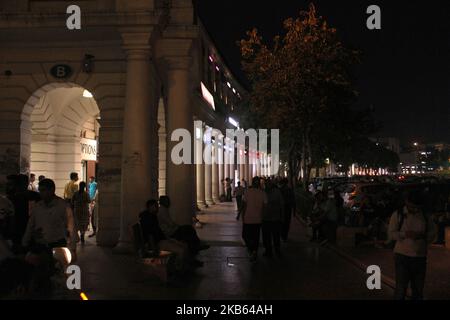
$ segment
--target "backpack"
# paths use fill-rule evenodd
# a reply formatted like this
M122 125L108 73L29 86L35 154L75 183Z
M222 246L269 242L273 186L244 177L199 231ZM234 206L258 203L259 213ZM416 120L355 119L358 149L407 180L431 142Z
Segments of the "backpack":
M405 216L404 213L404 207L401 207L397 212L399 219L397 231L400 231L403 225ZM428 220L426 215L424 211L422 210L421 210L425 223L425 235L428 231ZM386 245L386 247L393 249L395 247L396 241L397 240L390 240Z

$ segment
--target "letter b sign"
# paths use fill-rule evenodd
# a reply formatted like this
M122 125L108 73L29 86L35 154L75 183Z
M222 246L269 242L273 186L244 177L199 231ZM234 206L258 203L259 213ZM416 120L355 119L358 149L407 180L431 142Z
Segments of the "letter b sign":
M51 68L50 72L52 76L58 79L64 79L69 78L72 74L72 69L70 66L62 64L58 65L56 65Z

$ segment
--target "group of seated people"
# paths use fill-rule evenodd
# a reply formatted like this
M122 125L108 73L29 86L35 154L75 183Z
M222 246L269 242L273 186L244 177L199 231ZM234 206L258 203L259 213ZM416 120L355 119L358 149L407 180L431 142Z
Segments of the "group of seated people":
M190 225L178 226L172 219L169 213L170 203L170 198L166 196L161 196L159 200L159 206L157 200L148 200L146 206L146 210L139 214L139 218L144 242L146 246L154 252L163 251L167 251L172 252L175 256L175 266L177 271L181 273L190 269L203 266L203 263L195 258L199 251L204 250L209 248L209 246L201 242L194 228Z

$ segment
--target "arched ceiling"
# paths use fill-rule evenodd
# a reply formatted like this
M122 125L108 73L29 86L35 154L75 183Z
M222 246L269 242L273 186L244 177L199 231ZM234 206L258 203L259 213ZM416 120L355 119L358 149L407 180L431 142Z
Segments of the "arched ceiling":
M39 101L34 108L31 115L32 129L32 134L46 134L68 136L78 136L84 123L91 118L97 118L100 112L97 104L94 98L89 98L83 97L84 89L79 87L67 88L62 87L51 90L41 97Z

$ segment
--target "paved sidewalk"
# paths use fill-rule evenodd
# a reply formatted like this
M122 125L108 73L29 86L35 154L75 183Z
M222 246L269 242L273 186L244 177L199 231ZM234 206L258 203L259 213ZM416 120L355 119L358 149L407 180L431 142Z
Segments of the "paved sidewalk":
M292 230L289 243L283 245L283 258L266 259L260 256L257 263L253 266L249 261L246 251L242 244L241 235L242 223L235 220L234 204L226 203L211 207L198 217L203 224L203 229L197 229L200 237L212 245L211 249L201 252L199 259L205 262L205 266L197 270L193 276L184 283L177 286L162 285L134 256L112 254L112 249L98 247L90 243L79 249L79 264L82 271L82 288L90 299L169 299L186 300L199 299L203 300L218 299L306 299L390 299L393 294L392 289L386 286L381 290L369 291L366 286L367 275L355 266L332 251L306 241L305 235L298 220L293 220Z
M429 250L426 281L425 286L425 299L429 299L446 300L450 299L450 251L444 247L432 245ZM338 248L334 246L327 246L357 266L365 270L370 265L378 265L382 271L383 277L383 282L395 289L395 270L393 253L391 249L380 249L368 245L355 248Z

